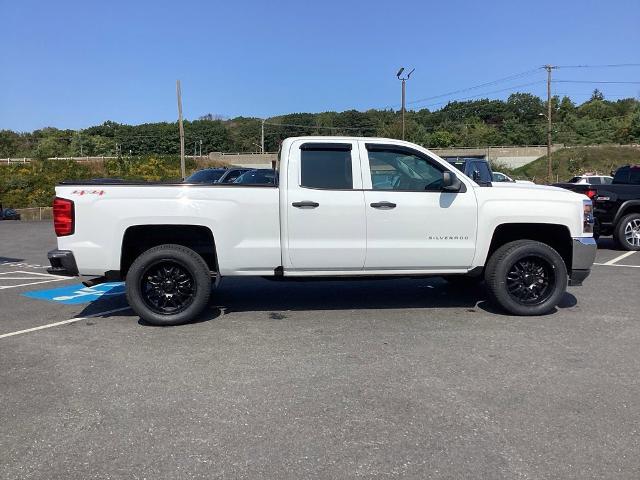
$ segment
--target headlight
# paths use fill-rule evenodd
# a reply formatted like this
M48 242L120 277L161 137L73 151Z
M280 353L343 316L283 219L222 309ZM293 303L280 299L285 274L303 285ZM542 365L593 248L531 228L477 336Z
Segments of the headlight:
M594 218L593 213L593 206L591 200L583 200L583 233L593 233Z

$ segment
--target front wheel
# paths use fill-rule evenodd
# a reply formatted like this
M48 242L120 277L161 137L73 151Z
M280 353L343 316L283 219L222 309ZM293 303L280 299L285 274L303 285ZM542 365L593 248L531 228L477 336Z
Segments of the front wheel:
M208 266L202 257L194 251L182 245L166 244L149 249L138 257L131 266L126 276L126 292L129 305L141 318L151 324L163 326L183 324L195 319L204 309L208 303L211 289L211 277Z
M567 284L567 272L565 264L561 256L551 247L543 243L531 240L521 240L508 243L496 250L487 263L485 271L485 279L489 296L492 301L511 314L525 316L546 314L553 310L559 303L566 290Z

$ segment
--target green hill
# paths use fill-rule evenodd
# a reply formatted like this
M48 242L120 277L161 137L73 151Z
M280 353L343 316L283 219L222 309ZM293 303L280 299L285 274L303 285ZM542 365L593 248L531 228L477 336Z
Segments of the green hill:
M596 146L592 147L574 147L564 148L551 154L553 168L554 180L565 181L576 175L587 173L609 174L618 167L629 164L640 164L640 147L606 146ZM513 171L514 175L519 178L533 179L539 183L545 182L547 174L547 157L546 155L534 161Z

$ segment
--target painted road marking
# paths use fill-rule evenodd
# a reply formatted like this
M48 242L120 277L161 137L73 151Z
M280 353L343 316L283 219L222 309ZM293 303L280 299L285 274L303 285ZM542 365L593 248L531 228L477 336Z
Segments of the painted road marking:
M623 267L632 268L640 268L640 265L636 265L616 264L598 263L594 263L594 265L603 266Z
M81 284L78 284L47 290L36 291L23 293L22 295L31 298L55 302L72 305L92 302L106 296L122 296L125 292L125 286L124 282L107 282L91 287L87 287Z
M633 251L629 251L617 257L602 264L603 265L613 265L617 263L619 261L632 255L637 252Z
M15 288L52 282L67 280L69 277L63 277L46 273L19 271L13 271L9 272L4 272L0 273L0 290L12 288ZM19 282L16 284L12 282Z
M82 317L78 317L41 326L18 331L16 331L4 334L0 334L0 339L23 334L45 329L51 328L57 326L74 323L91 318L107 315L131 309L127 306L93 314Z
M41 269L45 269L49 267L37 264L32 264L23 262L9 261L5 260L1 260L0 262L0 266L4 267L19 268L26 268Z

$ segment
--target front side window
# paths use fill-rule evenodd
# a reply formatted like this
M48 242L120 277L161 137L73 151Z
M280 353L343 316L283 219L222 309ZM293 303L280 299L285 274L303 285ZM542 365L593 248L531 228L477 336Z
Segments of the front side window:
M368 152L372 186L373 190L423 191L438 191L442 189L443 183L443 171L424 158L410 153L391 150L378 149Z
M301 152L301 186L309 188L344 190L353 188L353 183L351 151L346 149L322 149L322 147L317 147L305 149L303 145Z

